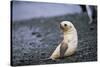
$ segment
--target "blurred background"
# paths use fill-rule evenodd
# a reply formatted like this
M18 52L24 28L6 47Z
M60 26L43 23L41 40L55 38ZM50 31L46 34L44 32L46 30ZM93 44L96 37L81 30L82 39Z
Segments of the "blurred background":
M47 17L60 16L65 14L69 14L80 13L82 11L80 7L81 6L76 5L72 5L60 4L52 4L48 3L34 2L28 2L18 1L14 1L13 4L13 8L12 6L13 12L12 16L13 14L13 21L19 20L17 21L22 20L24 20L34 18Z
M97 61L97 20L97 6L89 5L82 5L66 4L48 3L41 2L37 2L19 1L12 1L11 4L11 22L12 26L11 27L12 31L12 35L11 42L12 43L11 47L12 51L11 60L11 65L15 66L22 65L27 65L52 64L61 63L80 62L93 61ZM78 34L78 39L79 39L77 51L76 51L75 55L61 59L55 62L53 61L43 61L40 59L44 59L47 58L51 55L54 50L62 40L63 39L62 37L63 33L61 31L59 27L60 22L65 20L70 21L74 24L77 30ZM90 23L92 24L89 24Z

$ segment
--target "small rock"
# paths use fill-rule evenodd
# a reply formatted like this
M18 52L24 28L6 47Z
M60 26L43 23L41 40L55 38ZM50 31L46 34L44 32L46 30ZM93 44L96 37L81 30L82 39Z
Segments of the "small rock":
M28 44L31 45L35 44L36 43L32 42L30 43Z
M42 52L44 53L41 53L41 55L45 55L47 53Z
M36 35L36 32L32 32L32 35Z
M39 34L38 33L37 37L41 37L43 35Z
M90 30L94 30L94 27L90 27Z

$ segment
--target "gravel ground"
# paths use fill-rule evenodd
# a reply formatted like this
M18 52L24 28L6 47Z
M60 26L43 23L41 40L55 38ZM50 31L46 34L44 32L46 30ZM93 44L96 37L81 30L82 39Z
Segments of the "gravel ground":
M93 61L97 61L97 25L95 23L91 25L88 24L89 19L88 18L86 14L74 14L72 15L65 15L56 17L42 18L38 18L27 20L20 21L16 21L12 22L12 50L11 61L11 65L15 66L26 65L34 65L49 64L64 63L81 62ZM62 40L62 32L60 30L59 25L62 20L67 20L72 21L72 22L75 26L77 30L78 34L78 46L77 50L75 54L69 57L63 58L65 59L60 59L56 61L51 61L53 60L44 61L40 59L43 59L48 58L52 53L54 50Z

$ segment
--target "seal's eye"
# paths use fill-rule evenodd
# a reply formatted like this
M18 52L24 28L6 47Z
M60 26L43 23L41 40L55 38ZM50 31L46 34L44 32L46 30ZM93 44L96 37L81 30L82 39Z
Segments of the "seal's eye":
M67 26L67 24L64 24L64 26Z

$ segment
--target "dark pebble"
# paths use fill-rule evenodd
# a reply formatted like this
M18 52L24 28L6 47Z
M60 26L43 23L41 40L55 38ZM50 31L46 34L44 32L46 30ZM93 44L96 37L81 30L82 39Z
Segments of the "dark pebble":
M31 45L35 44L36 43L32 42L30 43L28 44Z
M94 30L93 26L92 28L91 26L90 30Z
M45 55L47 53L41 53L41 55Z
M39 34L38 33L37 37L41 37L43 35Z
M20 62L26 62L24 60L20 60Z
M36 35L36 32L32 32L32 35Z

